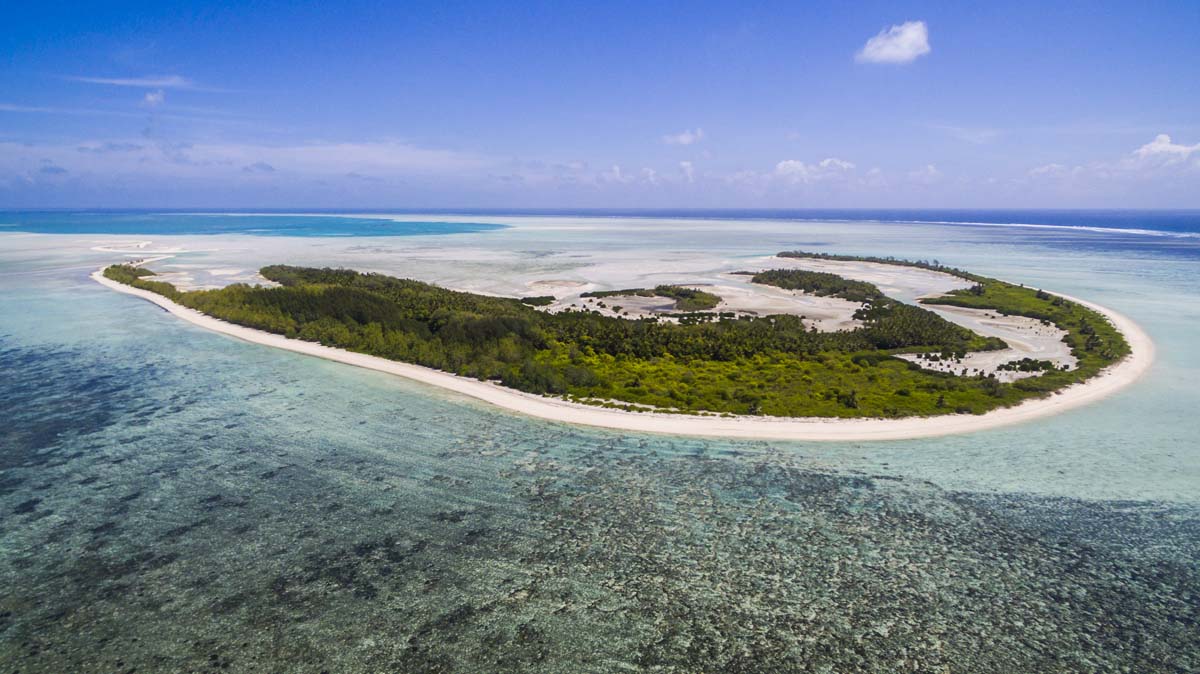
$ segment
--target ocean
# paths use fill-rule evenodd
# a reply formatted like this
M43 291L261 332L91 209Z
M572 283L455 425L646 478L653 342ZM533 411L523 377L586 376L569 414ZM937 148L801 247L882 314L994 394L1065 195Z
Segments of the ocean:
M257 236L328 237L346 236L353 237L399 236L477 232L500 228L496 225L486 223L401 221L386 218L325 216L299 214L166 212L142 211L0 211L0 230L52 234L188 235L244 234Z
M8 671L766 671L1183 672L1200 666L1200 388L1200 211L805 211L660 211L0 212L0 633L0 665ZM143 301L107 290L87 278L100 265L161 250L175 255L161 266L204 285L243 279L260 265L283 262L381 271L467 289L518 295L539 279L671 281L789 249L926 259L1095 301L1136 320L1156 342L1156 362L1148 376L1109 399L1055 417L976 434L919 440L838 444L688 439L587 429L530 420L412 382L237 341L190 326Z

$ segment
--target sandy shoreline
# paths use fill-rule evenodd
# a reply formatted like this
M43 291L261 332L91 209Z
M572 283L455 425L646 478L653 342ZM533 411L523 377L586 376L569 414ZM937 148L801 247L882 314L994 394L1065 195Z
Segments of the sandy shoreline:
M179 305L160 295L128 286L104 277L101 269L90 275L95 281L116 291L140 297L197 326L247 341L368 369L392 374L469 396L517 413L546 420L621 430L691 436L808 441L855 441L908 439L959 434L1017 424L1046 417L1095 402L1131 384L1149 369L1154 359L1154 344L1135 322L1099 305L1062 295L1107 316L1128 341L1132 354L1085 383L1074 385L1043 399L1029 400L1017 406L995 410L983 415L946 415L928 418L854 419L743 417L728 418L628 412L598 408L515 391L504 387L419 366L351 352L232 324Z

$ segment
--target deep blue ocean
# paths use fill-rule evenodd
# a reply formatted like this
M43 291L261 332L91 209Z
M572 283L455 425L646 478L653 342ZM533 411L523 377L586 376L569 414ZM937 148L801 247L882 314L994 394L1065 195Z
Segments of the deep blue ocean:
M0 210L0 226L14 231L73 234L243 234L297 236L395 236L484 231L501 226L487 223L397 221L373 215L407 214L505 216L556 216L746 220L773 220L871 222L904 224L993 225L1020 227L1125 230L1132 234L1169 234L1200 237L1200 210L1162 210L844 209L475 209L311 210L312 215L295 215L295 210L254 209L249 212L226 210L50 210L42 211ZM356 217L336 217L350 213Z
M1200 236L1200 210L1141 210L1029 209L552 209L536 210L506 209L472 210L435 210L413 212L525 216L552 215L560 216L631 217L739 220L773 220L871 222L906 224L938 224L1038 226L1077 228L1098 228L1136 232L1157 232Z

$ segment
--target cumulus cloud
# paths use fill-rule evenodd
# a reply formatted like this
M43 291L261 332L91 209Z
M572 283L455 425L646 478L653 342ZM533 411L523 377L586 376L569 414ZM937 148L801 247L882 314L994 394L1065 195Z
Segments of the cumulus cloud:
M684 181L688 183L694 183L695 180L694 167L691 161L681 161L679 164L680 173Z
M824 170L829 170L844 171L854 169L856 165L851 162L835 158L826 158L817 165Z
M1144 162L1162 165L1171 165L1184 162L1194 153L1200 155L1200 143L1191 146L1174 143L1168 134L1158 134L1153 140L1134 151L1133 155Z
M1031 177L1063 175L1068 170L1066 166L1056 163L1051 163L1045 165L1039 166L1029 170L1028 173Z
M795 180L804 181L810 173L810 166L799 160L783 160L776 165L775 172L776 175Z
M879 188L886 187L889 181L880 167L873 167L867 171L862 182L863 185L870 188Z
M1059 163L1050 163L1032 168L1027 172L1028 178L1050 182L1057 179L1071 179L1072 183L1082 181L1097 185L1112 184L1116 181L1170 180L1194 174L1200 167L1200 143L1190 145L1174 142L1168 134L1158 134L1149 142L1135 149L1125 156L1114 160L1101 161L1069 167Z
M861 63L888 63L897 64L910 63L920 56L930 53L927 28L924 21L909 21L883 30L877 35L869 39L863 47L856 55L856 60Z
M146 93L143 98L142 103L143 107L150 108L156 108L165 102L165 94L163 90L160 89L155 91Z
M619 165L613 164L610 169L601 172L598 177L600 182L605 183L614 183L618 184L630 182L631 178L627 175L623 173Z
M933 164L927 164L926 166L908 173L908 177L911 181L927 185L936 183L941 179L943 175L941 171L936 168Z
M1200 181L1200 143L1190 144L1173 140L1168 134L1159 133L1143 144L1131 147L1127 153L1106 159L1077 164L1053 162L1031 167L1024 175L1013 180L1012 184L1022 190L1024 195L1041 195L1043 199L1055 199L1074 205L1084 204L1123 207L1195 207Z
M704 139L705 135L702 128L697 128L693 130L685 130L676 134L670 134L662 136L662 142L671 145L680 145L687 146L698 142Z
M775 168L774 176L786 182L796 184L805 184L842 176L855 168L855 164L845 160L829 157L815 164L808 164L799 160L785 160L778 163Z

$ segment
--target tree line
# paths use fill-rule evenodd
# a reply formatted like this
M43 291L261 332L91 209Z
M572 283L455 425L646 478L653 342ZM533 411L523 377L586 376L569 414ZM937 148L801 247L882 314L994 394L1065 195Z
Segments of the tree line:
M959 411L978 412L1016 402L1038 390L927 371L892 356L899 351L920 351L956 354L997 345L924 309L887 298L872 285L820 277L821 286L870 298L861 311L862 328L839 332L815 332L794 315L725 317L689 324L620 318L582 309L548 313L518 300L457 291L418 281L342 269L268 266L260 274L277 285L270 287L235 284L220 289L183 292L153 278L152 271L116 264L103 272L111 279L158 293L188 307L240 325L503 384L529 393L565 395L579 401L610 405L653 406L681 411L792 416L901 416ZM1109 349L1111 336L1100 327L1092 328Z

